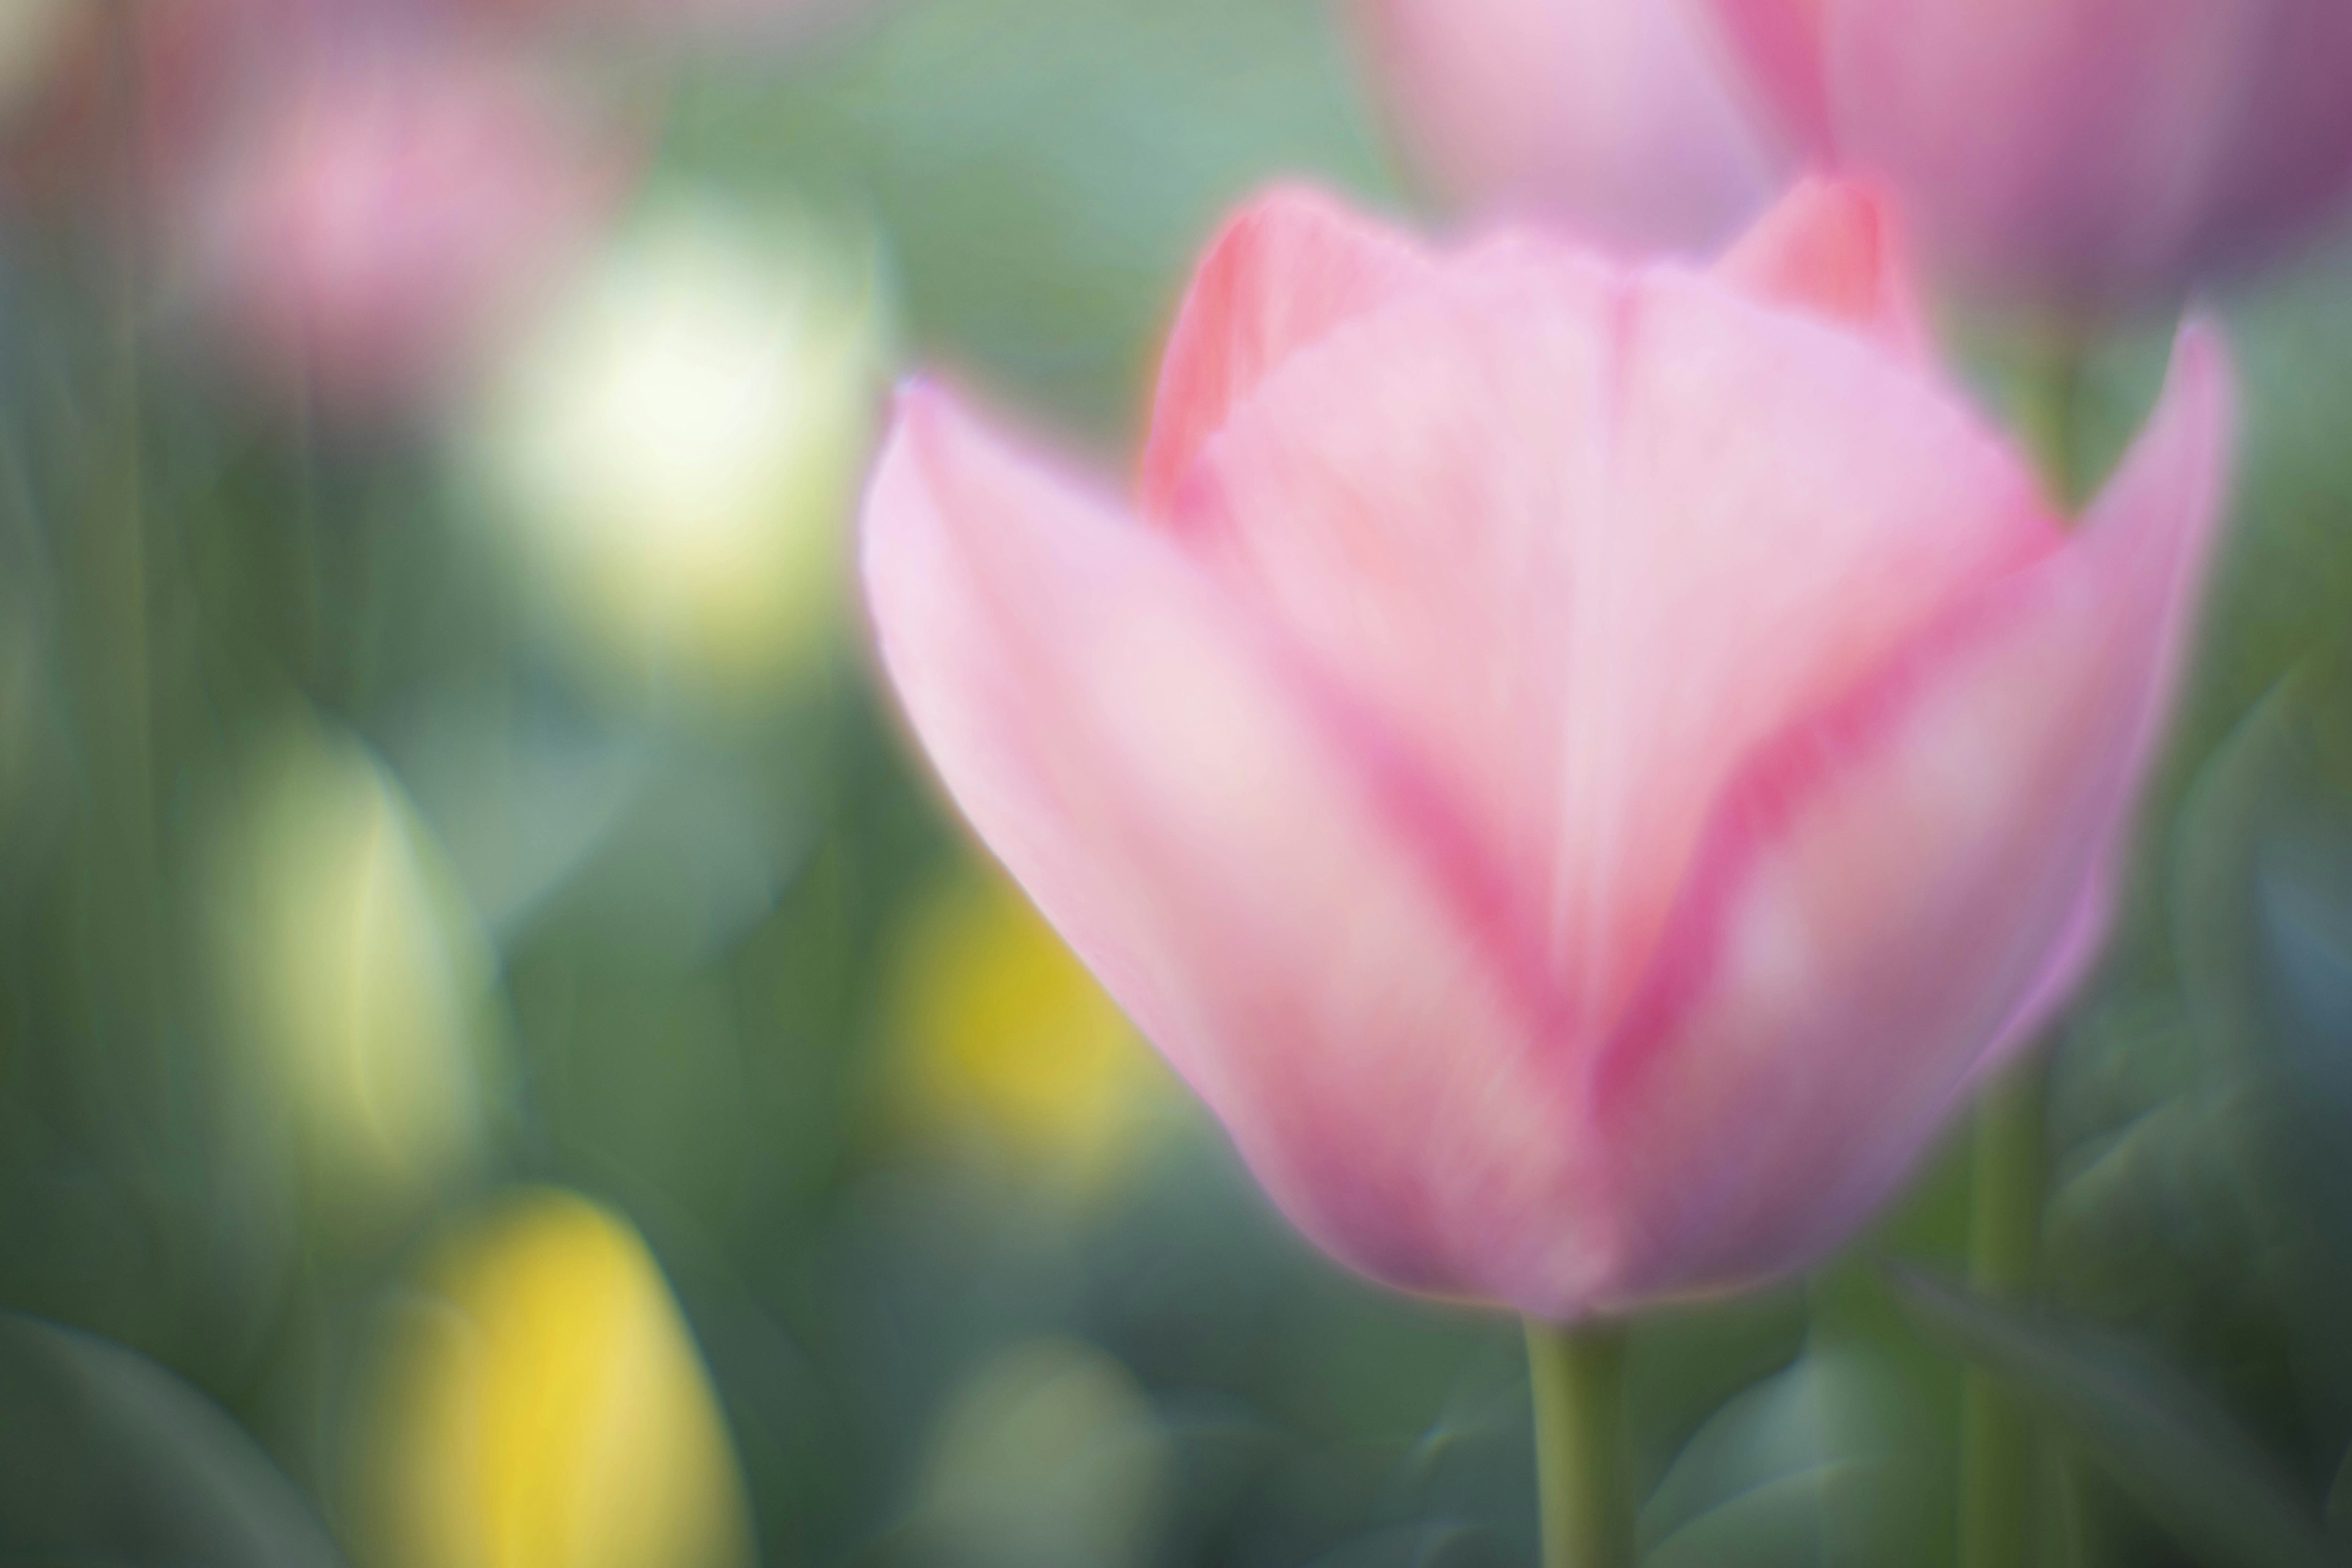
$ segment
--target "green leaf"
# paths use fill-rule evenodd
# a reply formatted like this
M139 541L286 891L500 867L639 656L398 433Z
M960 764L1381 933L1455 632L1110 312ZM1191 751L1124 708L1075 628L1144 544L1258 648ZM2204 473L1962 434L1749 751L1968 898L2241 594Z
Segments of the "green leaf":
M2263 1173L2277 1195L2272 1207L2318 1226L2340 1253L2352 1258L2352 1153L2339 1131L2352 1110L2352 643L2341 639L2307 656L2237 730L2199 777L2176 829L2173 879L2175 945L2184 994L2207 1055L2225 1070L2266 1086L2266 1123L2248 1165Z
M2315 1026L2292 974L2280 973L2281 942L2293 952L2296 931L2312 908L2345 901L2352 838L2352 645L2339 641L2315 649L2273 689L2200 773L2175 825L2171 868L2174 946L2188 998L2206 1039L2224 1052L2288 1045Z
M117 1343L13 1314L0 1314L0 1561L172 1563L188 1568L339 1568L337 1551L294 1487L222 1410L164 1369Z
M1819 1568L1918 1561L1920 1542L1906 1538L1906 1525L1922 1517L1917 1496L1922 1457L1906 1439L1906 1399L1880 1357L1816 1350L1726 1403L1685 1443L1641 1512L1643 1568Z
M1825 1463L1766 1481L1729 1500L1681 1528L1643 1555L1643 1568L1818 1568L1825 1563L1839 1562L1838 1515L1864 1510L1885 1479L1883 1467L1861 1459Z
M2211 1568L2327 1568L2336 1562L2313 1510L2228 1415L2182 1379L2093 1331L1988 1301L1906 1268L1890 1268L1887 1275L1899 1300L1924 1332L2006 1384L2021 1399L2071 1432L2146 1513Z

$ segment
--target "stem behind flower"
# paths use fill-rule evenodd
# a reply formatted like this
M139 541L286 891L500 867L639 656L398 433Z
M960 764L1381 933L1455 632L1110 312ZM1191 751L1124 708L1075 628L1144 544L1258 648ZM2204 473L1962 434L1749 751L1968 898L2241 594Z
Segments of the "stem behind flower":
M1975 1288L1994 1299L2015 1300L2031 1294L2036 1276L2045 1186L2044 1130L2046 1060L2037 1047L1986 1091L1976 1112L1969 1272ZM1963 1410L1960 1568L2015 1568L2032 1561L2032 1484L2037 1458L2029 1419L2008 1394L1979 1369L1968 1375ZM2070 508L2077 500L2076 442L2082 374L2082 344L2075 332L2056 331L2021 384L2017 405L2018 420L2053 499Z

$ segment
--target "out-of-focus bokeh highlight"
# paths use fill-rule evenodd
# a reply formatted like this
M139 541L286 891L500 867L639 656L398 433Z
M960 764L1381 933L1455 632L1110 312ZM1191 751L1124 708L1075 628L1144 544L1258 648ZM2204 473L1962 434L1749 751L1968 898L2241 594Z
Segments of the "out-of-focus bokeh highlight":
M886 321L871 239L856 230L731 209L707 195L656 195L581 277L562 281L461 416L459 433L485 523L558 636L606 674L629 684L770 688L806 670L842 625L848 552L843 521L860 478L883 376Z
M955 1390L930 1436L913 1527L936 1554L961 1562L1047 1568L1110 1568L1151 1561L1173 1478L1174 1448L1147 1395L1119 1362L1082 1342L1049 1338L1020 1342L992 1356Z
M1475 226L1500 207L1640 242L1696 246L1730 231L1792 153L1750 134L1696 4L1661 32L1597 3L1529 9L1492 37L1441 30L1505 6L1250 0L0 0L0 1560L426 1568L1060 1565L1497 1568L1535 1558L1529 1405L1515 1323L1361 1287L1275 1218L1213 1125L1059 939L951 821L876 681L850 529L893 381L918 359L1125 474L1178 291L1220 215L1267 180L1303 175L1406 221ZM2054 1034L2046 1339L1987 1334L2078 1414L2116 1392L2226 1426L2293 1505L2352 1531L2352 689L2341 644L2352 575L2352 252L2298 205L2303 249L2221 297L2246 390L2236 517L2105 960ZM1870 1256L1952 1261L1966 1234L1967 1152L1948 1150L1858 1251L1790 1288L1633 1331L1630 1464L1652 1565L1949 1564L1959 1363L1895 1310ZM2110 1568L2187 1562L2145 1477L2080 1438L2053 1458L2043 1498ZM2084 366L2079 458L2088 489L2153 402L2168 322L2120 331ZM1985 409L2011 405L2018 336L1955 339ZM1567 17L1633 63L1601 84L1550 49ZM2209 122L2180 121L2179 166L2221 167Z

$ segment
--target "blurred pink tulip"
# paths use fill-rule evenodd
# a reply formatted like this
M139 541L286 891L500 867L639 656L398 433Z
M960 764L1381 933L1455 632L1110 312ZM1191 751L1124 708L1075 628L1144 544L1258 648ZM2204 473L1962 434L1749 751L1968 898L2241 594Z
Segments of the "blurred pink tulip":
M2219 270L2256 258L2310 231L2347 206L2352 186L2352 6L2336 0L1712 0L1764 96L1820 156L1890 183L1936 261L1980 291L2069 308L2161 300Z
M1435 255L1304 193L1274 194L1233 220L1204 260L1167 353L1135 516L917 385L906 394L866 506L865 574L885 665L921 742L978 832L1219 1118L1276 1203L1335 1257L1390 1284L1569 1318L1744 1284L1799 1267L1842 1241L1896 1185L1970 1089L2019 1048L2076 979L2101 938L2123 821L2168 698L2222 485L2230 395L2222 350L2201 326L2182 333L2165 399L2115 480L2072 532L1930 363L1879 201L1850 186L1797 190L1712 270L1623 269L1529 233Z
M16 151L39 184L57 193L126 205L142 219L155 202L184 184L224 132L264 90L368 20L352 10L352 0L142 0L135 5L98 5L74 0L79 9L64 57Z
M590 236L618 189L618 160L547 81L500 58L454 47L421 45L325 54L300 66L285 85L247 115L194 191L200 293L236 342L274 376L310 391L333 409L379 412L408 406L458 372L499 324L547 286L551 272Z
M164 270L214 333L278 387L313 395L332 412L373 415L412 410L455 374L507 313L534 296L623 193L630 138L554 74L532 66L520 38L499 39L457 0L148 0L81 16L51 88L14 142L0 142L0 183L91 209L165 258Z
M1717 56L1708 17L1690 0L1341 0L1360 33L1375 78L1410 153L1435 185L1466 205L1542 213L1601 239L1645 246L1712 247L1760 209L1777 184L1781 162L1769 135L1760 133Z

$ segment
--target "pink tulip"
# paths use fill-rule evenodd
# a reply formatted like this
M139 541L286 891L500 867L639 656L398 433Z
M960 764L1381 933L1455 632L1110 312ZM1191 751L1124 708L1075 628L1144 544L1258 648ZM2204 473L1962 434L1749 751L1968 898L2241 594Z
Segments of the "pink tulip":
M1777 184L1780 158L1771 138L1753 122L1696 0L1341 0L1360 31L1376 80L1410 153L1434 184L1467 205L1539 212L1603 239L1650 246L1714 246L1760 209Z
M1890 183L1937 260L1977 289L2068 307L2164 298L2197 279L2275 249L2345 207L2352 191L2352 8L2339 0L1713 0L1763 94L1818 154Z
M377 16L367 0L142 0L131 5L98 5L73 0L78 22L45 101L37 107L26 150L46 182L107 203L131 197L141 217L193 178L229 126L278 85L329 50L348 51L369 38L414 30L421 16Z
M2101 937L2125 816L2171 688L2221 489L2230 400L2222 350L2202 326L2183 332L2163 404L2106 492L2070 531L1930 363L1879 202L1848 186L1798 190L1712 270L1625 269L1528 232L1437 255L1303 193L1273 194L1231 222L1202 267L1168 351L1134 513L982 426L941 390L909 388L865 510L865 574L885 665L921 742L977 831L1220 1120L1272 1198L1315 1242L1381 1281L1564 1319L1740 1285L1799 1267L1837 1244L1888 1194L1974 1085L2015 1052L2078 977Z
M0 140L0 183L89 205L166 261L171 283L226 345L278 385L313 394L340 412L404 412L448 381L509 311L543 293L554 270L593 234L622 189L629 136L592 111L582 93L448 0L144 0L85 18L20 141Z
M550 82L503 58L443 42L326 53L289 67L288 79L248 111L195 184L193 203L205 300L231 338L274 377L305 387L336 409L379 413L415 405L457 374L507 319L546 289L551 272L592 236L618 188L617 158Z

